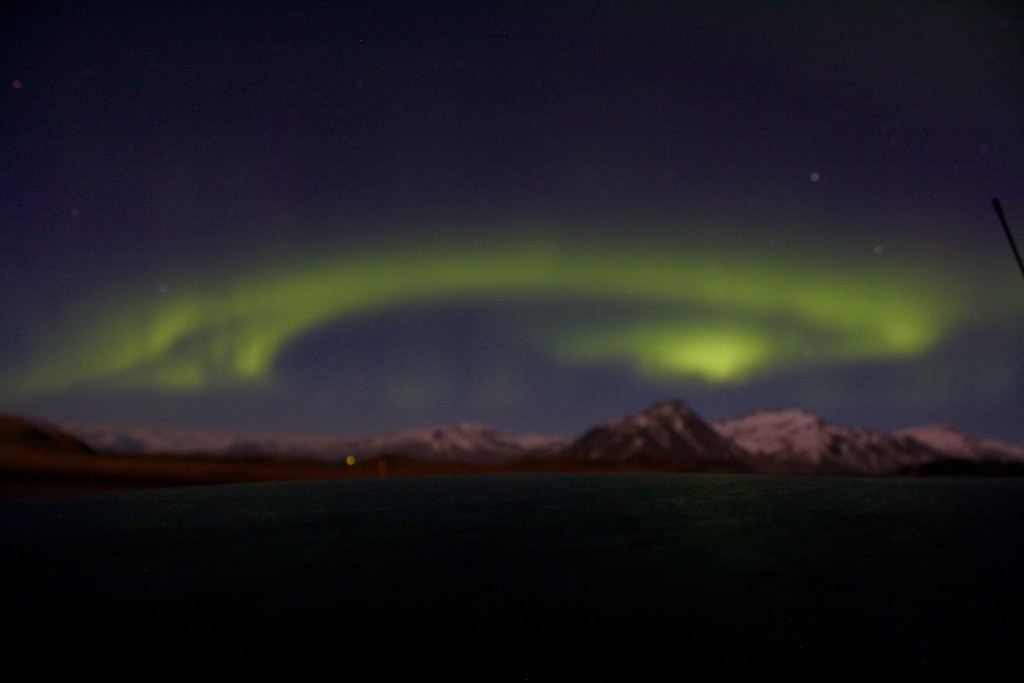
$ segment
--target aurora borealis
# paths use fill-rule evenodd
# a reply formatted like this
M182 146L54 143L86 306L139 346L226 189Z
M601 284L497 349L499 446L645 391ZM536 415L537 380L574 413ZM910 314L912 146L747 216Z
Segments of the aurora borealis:
M1010 3L824 9L666 6L486 10L455 2L444 17L421 8L342 10L316 4L250 15L217 3L195 16L179 17L159 5L137 10L23 12L5 29L4 160L0 410L79 420L216 428L363 434L429 424L482 420L505 430L573 434L592 423L667 397L680 396L709 418L726 417L765 405L803 407L838 422L886 429L940 421L986 436L1024 442L1024 291L988 202L1000 195L1012 227L1024 226L1024 107L1020 11Z
M62 390L80 383L112 381L127 387L193 390L272 379L274 359L284 346L310 328L364 312L397 307L541 297L587 302L610 301L662 313L631 314L562 326L551 320L538 341L544 351L556 351L568 362L621 358L658 376L693 376L718 382L740 379L755 371L779 367L801 348L826 362L854 358L896 358L919 353L933 346L966 311L938 282L904 283L901 274L868 265L818 273L808 258L785 269L759 267L755 254L744 258L733 253L724 266L689 248L646 250L623 245L563 244L540 241L466 248L451 243L389 248L382 253L318 258L226 277L224 282L172 291L164 284L159 296L137 301L115 296L98 302L84 322L54 332L60 343L42 351L39 374L28 374L24 391ZM798 329L786 335L781 326ZM821 284L807 289L808 280Z

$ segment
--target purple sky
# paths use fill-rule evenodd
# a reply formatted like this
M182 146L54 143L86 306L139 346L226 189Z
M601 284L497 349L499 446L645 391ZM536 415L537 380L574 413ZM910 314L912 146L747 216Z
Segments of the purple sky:
M464 421L486 422L508 431L574 435L595 422L678 396L706 418L730 417L762 406L803 407L842 424L887 429L941 421L979 435L1024 443L1024 285L990 204L998 196L1024 242L1024 16L1016 3L692 3L412 4L285 3L275 10L218 1L198 10L170 3L39 4L5 12L0 86L0 410L60 419L189 427L354 434Z

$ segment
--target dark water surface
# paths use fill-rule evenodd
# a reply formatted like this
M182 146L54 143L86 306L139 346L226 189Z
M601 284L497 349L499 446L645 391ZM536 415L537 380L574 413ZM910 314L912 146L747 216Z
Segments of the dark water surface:
M1024 479L782 477L686 474L589 474L446 477L241 485L14 501L0 504L5 656L9 664L25 660L40 670L60 668L153 678L192 672L202 676L285 671L306 679L426 674L483 680L565 680L585 673L592 679L652 679L745 672L968 671L1024 666Z

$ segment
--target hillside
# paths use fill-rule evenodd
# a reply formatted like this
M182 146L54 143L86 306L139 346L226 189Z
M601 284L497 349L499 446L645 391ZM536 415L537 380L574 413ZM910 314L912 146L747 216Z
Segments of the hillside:
M1020 476L1024 471L1024 448L969 436L947 426L911 428L891 434L835 425L807 411L763 409L732 419L707 423L681 401L661 401L639 412L601 423L572 441L549 437L509 437L484 425L458 425L361 438L261 436L137 428L72 426L72 433L41 421L0 415L0 498L145 488L268 481L509 472L639 471L857 475L982 475Z

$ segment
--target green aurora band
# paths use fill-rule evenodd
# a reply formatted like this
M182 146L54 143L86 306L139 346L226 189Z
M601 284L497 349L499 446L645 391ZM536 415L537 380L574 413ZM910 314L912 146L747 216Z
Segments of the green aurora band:
M450 240L422 241L283 261L233 273L210 273L156 294L152 291L103 296L80 306L54 328L40 332L35 357L3 390L8 396L28 396L86 388L190 391L274 382L274 360L286 345L317 326L373 311L408 306L543 301L616 304L621 310L655 309L656 313L553 322L522 331L525 338L552 357L574 364L626 363L645 377L688 376L711 382L732 382L798 365L906 358L925 353L965 320L979 317L977 299L955 287L936 269L913 268L869 255L838 262L789 251L771 260L755 253L715 253L679 243L629 245L625 240L522 237L471 245Z

